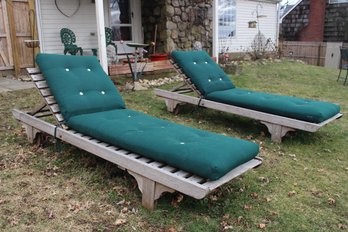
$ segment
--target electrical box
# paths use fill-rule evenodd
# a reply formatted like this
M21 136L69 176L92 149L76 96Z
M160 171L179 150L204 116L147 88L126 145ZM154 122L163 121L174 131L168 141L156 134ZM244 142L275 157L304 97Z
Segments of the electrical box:
M337 68L339 67L340 59L340 47L344 44L341 42L327 42L326 45L326 50L325 63L325 67L333 68Z

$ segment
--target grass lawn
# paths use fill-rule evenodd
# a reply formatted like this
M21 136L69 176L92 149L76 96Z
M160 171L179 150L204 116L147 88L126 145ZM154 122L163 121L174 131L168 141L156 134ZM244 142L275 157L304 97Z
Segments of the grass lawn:
M40 101L40 96L35 89L21 91L0 93L0 231L202 231L348 231L348 120L346 116L324 127L315 133L299 132L290 132L283 140L283 144L276 144L271 141L265 126L252 120L211 110L192 107L184 107L179 115L173 115L167 112L164 102L154 96L152 90L133 92L121 92L128 107L165 119L190 126L231 136L251 140L259 144L264 162L262 166L247 173L225 185L203 200L196 200L178 193L166 194L159 200L155 211L150 212L141 207L141 196L133 178L110 163L64 143L60 154L50 140L40 146L29 144L21 127L12 117L10 110L14 108L29 110ZM328 101L340 104L342 113L348 113L348 87L336 82L337 70L311 66L292 61L285 61L278 63L268 63L264 65L250 64L244 65L241 75L233 77L235 85L242 88Z

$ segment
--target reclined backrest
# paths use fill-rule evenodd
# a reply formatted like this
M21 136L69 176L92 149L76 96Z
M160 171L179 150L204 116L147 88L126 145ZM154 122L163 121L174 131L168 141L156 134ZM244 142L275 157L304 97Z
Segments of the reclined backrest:
M210 57L207 52L203 51L173 51L171 54L172 59L181 67L187 77L190 78L193 83L203 96L215 91L221 91L234 88L234 85L224 72Z
M125 104L116 87L100 66L96 57L92 56L71 56L51 54L37 54L36 61L42 72L60 108L62 114L65 120L68 121L70 117L78 115L125 108Z

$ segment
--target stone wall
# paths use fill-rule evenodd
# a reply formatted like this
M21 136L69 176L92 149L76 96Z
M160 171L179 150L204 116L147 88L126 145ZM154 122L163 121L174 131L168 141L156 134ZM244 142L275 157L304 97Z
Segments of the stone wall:
M154 30L156 23L158 27L157 38L156 53L165 53L176 49L183 50L188 50L193 48L193 44L197 41L201 43L203 49L211 53L213 36L213 15L212 0L156 0L148 1L144 0L142 1L144 36L145 42L150 42L154 40Z
M149 44L154 41L155 33L155 26L157 25L156 53L163 53L164 51L166 41L165 34L161 33L161 32L166 30L166 9L165 0L142 0L142 24L144 32L144 42Z

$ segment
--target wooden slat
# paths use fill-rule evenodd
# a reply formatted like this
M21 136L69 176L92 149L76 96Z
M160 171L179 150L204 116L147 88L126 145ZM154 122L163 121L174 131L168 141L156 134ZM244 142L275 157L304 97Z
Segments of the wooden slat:
M60 114L54 114L56 118L58 121L59 122L63 122L64 120L63 116Z
M41 74L29 74L34 82L39 81L45 80L45 77L44 79L43 74L39 73Z
M40 89L40 92L44 98L45 97L52 96L52 94L49 88L45 89Z
M187 172L182 170L180 170L174 173L176 176L177 176L185 178L191 174Z
M29 75L41 73L40 69L35 67L36 68L26 68L27 71Z
M36 81L35 84L38 89L47 88L48 88L47 82L44 80L42 81Z
M46 101L48 105L56 104L56 101L54 97L52 96L47 96L49 97L45 97L45 101Z
M60 112L60 108L59 108L58 104L52 104L54 105L50 105L51 111L54 113L56 113Z
M168 172L172 172L177 168L175 168L171 166L167 165L167 166L160 168L163 170Z
M150 165L154 167L159 167L163 166L163 163L162 163L155 161L153 162L151 162Z
M152 160L151 159L144 157L140 157L142 158L137 159L143 162L148 163Z
M193 182L202 183L203 181L206 182L206 179L196 175L194 175L190 177L189 176L188 180Z

